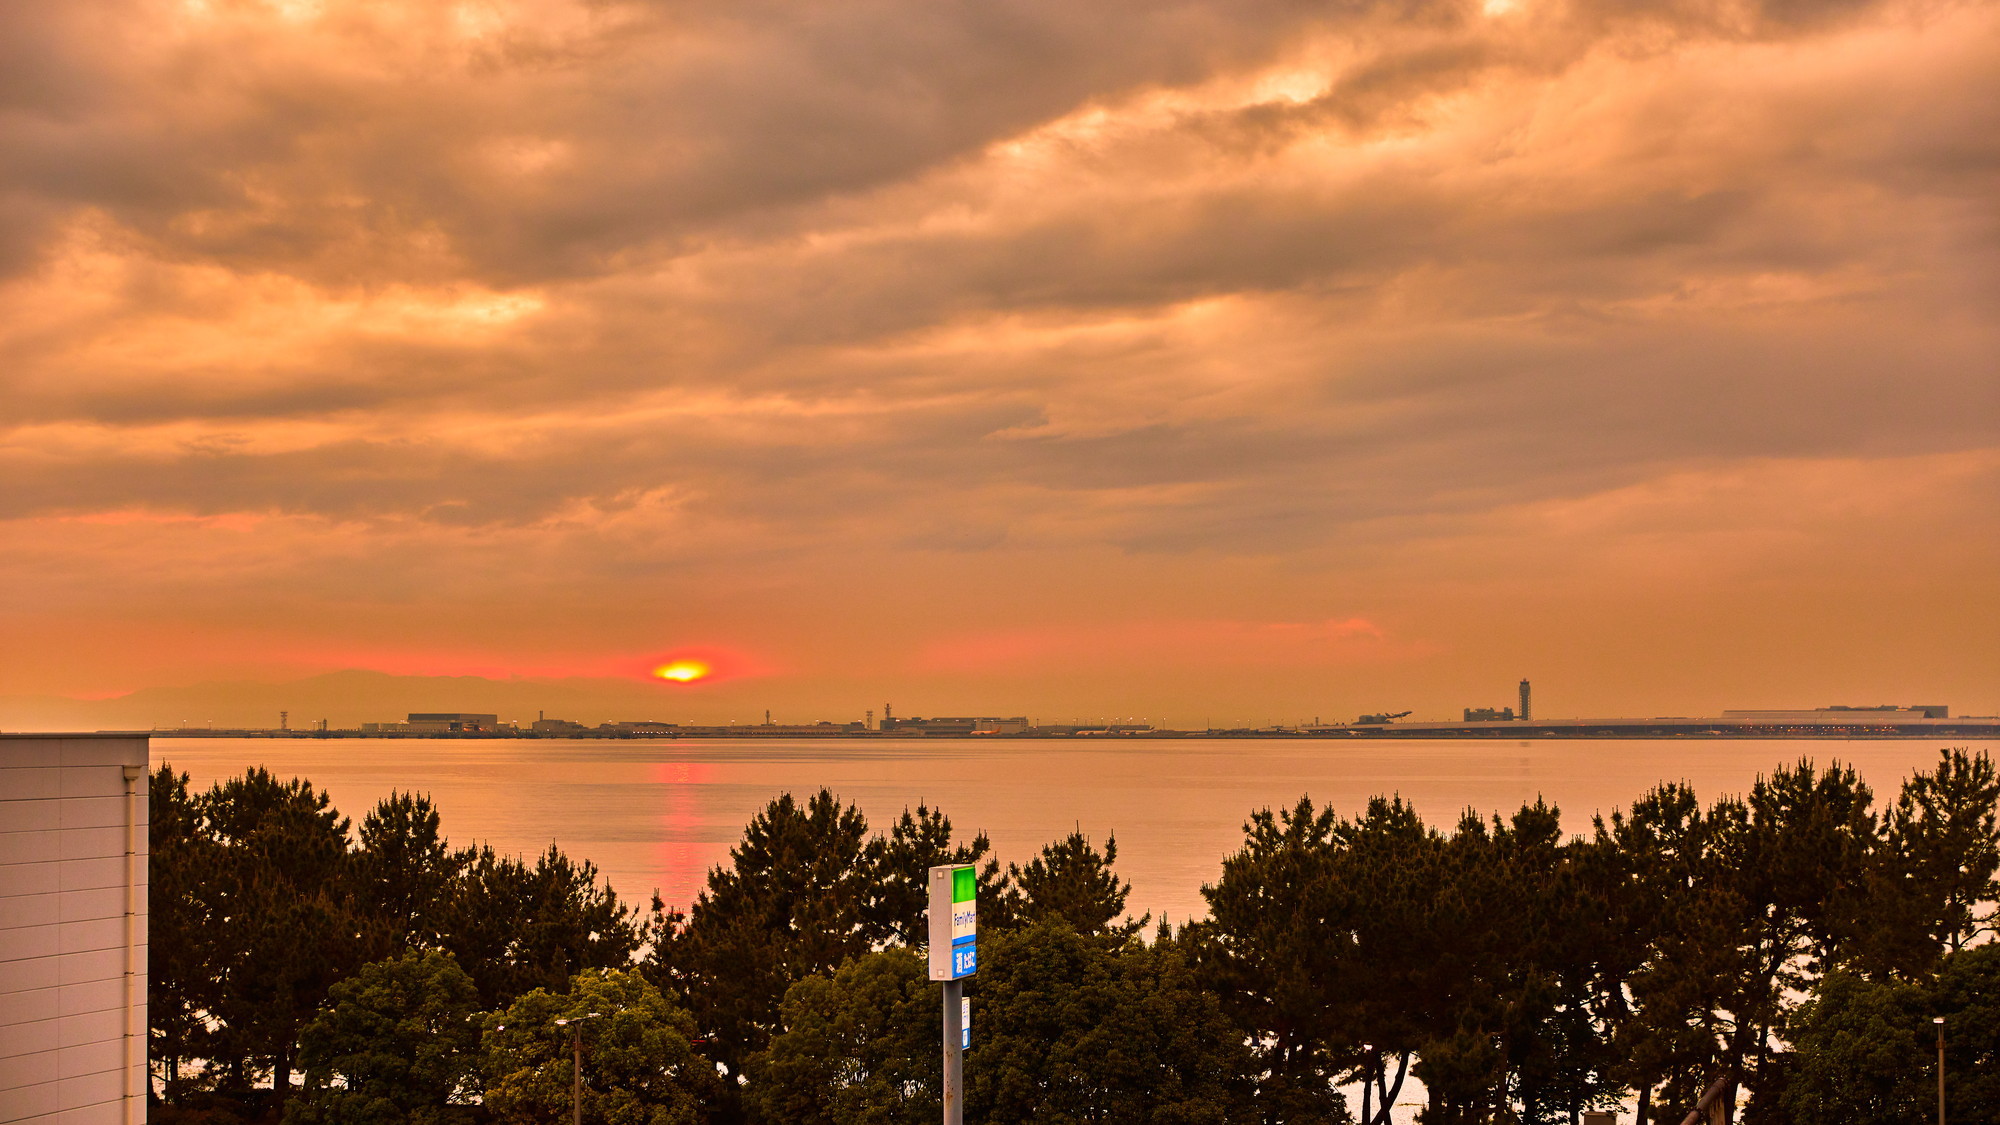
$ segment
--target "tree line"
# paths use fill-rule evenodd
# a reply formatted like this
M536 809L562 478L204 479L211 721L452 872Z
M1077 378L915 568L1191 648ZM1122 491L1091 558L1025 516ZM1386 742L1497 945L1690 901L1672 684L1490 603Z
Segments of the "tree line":
M1747 795L1702 802L1687 784L1665 783L1578 833L1539 800L1504 818L1468 814L1440 829L1391 796L1350 817L1308 801L1254 813L1206 896L1209 917L1178 928L1130 917L1115 844L1074 833L1003 869L984 834L961 838L944 812L920 805L878 829L828 792L771 800L687 910L625 906L593 867L552 847L532 861L449 844L428 798L399 792L351 825L311 783L256 769L197 793L168 766L152 775L150 1051L158 1120L299 1125L524 1125L567 1117L576 1046L583 1048L584 1118L595 1125L899 1125L938 1118L940 1002L922 964L926 871L944 862L978 865L982 948L966 1077L969 1122L1147 1122L1162 1125L1385 1125L1412 1077L1422 1081L1424 1125L1578 1123L1582 1112L1636 1102L1641 1125L1678 1122L1708 1082L1728 1074L1741 1084L1745 1122L1926 1122L1934 1101L1932 1018L1946 1018L1953 1120L2000 1120L2000 947L1988 944L2000 865L2000 778L1988 757L1951 749L1881 806L1853 769L1799 762L1760 778Z

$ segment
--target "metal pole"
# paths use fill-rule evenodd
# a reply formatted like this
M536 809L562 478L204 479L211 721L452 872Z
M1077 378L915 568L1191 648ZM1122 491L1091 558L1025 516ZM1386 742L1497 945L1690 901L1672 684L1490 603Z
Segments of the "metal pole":
M964 980L946 980L943 985L943 1125L963 1125L962 1016L961 1001L964 989Z
M601 1012L590 1012L581 1016L568 1018L559 1018L555 1020L556 1026L571 1028L573 1035L573 1125L581 1125L581 1074L582 1062L581 1039L581 1028L583 1020L601 1017Z
M1944 1018L1936 1017L1933 1021L1937 1031L1938 1062L1937 1069L1938 1104L1937 1117L1938 1125L1945 1125L1946 1117Z

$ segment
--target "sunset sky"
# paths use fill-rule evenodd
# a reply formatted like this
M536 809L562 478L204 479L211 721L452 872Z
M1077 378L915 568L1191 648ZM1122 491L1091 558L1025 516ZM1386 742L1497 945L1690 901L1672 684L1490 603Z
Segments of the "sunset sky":
M379 673L324 709L340 724L422 708L685 720L858 718L865 709L1235 724L1506 705L1527 675L1543 715L1702 714L1725 708L1937 701L1967 714L2000 712L2000 3L1890 0L1156 0L96 1L0 5L0 727L183 720L114 706L121 694L198 684L217 721L274 724L289 682L347 669ZM707 662L715 674L678 683L648 675L673 658Z

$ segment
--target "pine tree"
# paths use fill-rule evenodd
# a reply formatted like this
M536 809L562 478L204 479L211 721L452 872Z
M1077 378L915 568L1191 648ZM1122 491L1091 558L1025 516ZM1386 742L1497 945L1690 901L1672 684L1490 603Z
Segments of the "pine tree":
M872 946L898 944L921 948L927 941L928 872L931 867L952 864L975 864L987 860L979 874L978 898L983 908L997 901L1002 885L997 863L988 858L990 843L983 832L966 844L954 844L951 821L943 812L920 804L913 814L907 807L886 835L871 840L865 851L871 878L863 909L866 936ZM989 919L981 918L984 929Z
M1203 889L1211 916L1186 928L1181 939L1192 951L1203 981L1254 1052L1247 1067L1259 1120L1267 1125L1301 1125L1350 1119L1335 1082L1344 1069L1359 1068L1371 1083L1381 1068L1384 1044L1367 1040L1369 1012L1362 1010L1360 961L1354 917L1359 897L1340 869L1342 824L1330 809L1317 809L1304 797L1291 809L1257 811L1246 824L1244 848L1224 860L1221 878Z
M183 1072L183 1062L212 1057L205 1014L214 1003L221 976L210 913L220 855L202 820L201 801L189 793L187 773L176 774L164 764L152 774L149 782L148 1054L161 1079L166 1102L179 1102L198 1076Z
M1992 917L1979 909L2000 897L1995 875L2000 869L2000 824L1996 824L1996 803L2000 803L2000 779L1990 758L1960 749L1943 750L1935 772L1917 772L1904 783L1896 803L1882 818L1882 835L1868 876L1869 908L1860 928L1856 962L1875 975L1927 976L1945 954L1962 950L1990 927Z
M624 967L639 946L641 937L633 909L621 903L610 884L600 882L595 864L573 862L552 843L531 868L516 858L499 856L488 846L460 855L461 870L444 910L445 926L439 942L477 983L484 1007L496 1008L535 988L559 989L581 969Z
M398 792L383 800L363 820L359 828L359 849L356 855L357 898L371 926L371 949L382 958L409 949L436 949L442 946L446 915L456 882L474 857L472 852L451 850L440 829L440 815L427 796Z
M207 921L218 955L211 961L217 977L208 1014L218 1024L210 1042L210 1061L223 1067L223 1083L239 1097L247 1097L256 1071L269 1069L274 1089L272 1112L281 1114L289 1094L299 1030L311 1019L332 986L359 965L361 923L353 903L347 820L332 807L327 795L300 779L281 783L261 767L212 788L199 802L202 818L216 846L218 859L206 884L209 898Z
M789 793L774 800L751 821L731 855L731 866L711 870L708 886L684 918L656 913L646 967L649 977L668 992L685 998L726 1077L724 1119L739 1119L743 1108L735 1102L739 1080L752 1057L769 1045L787 988L810 974L826 973L872 948L871 899L873 875L866 822L860 812L823 789L802 806Z
M1131 886L1112 871L1117 855L1115 836L1109 836L1101 853L1079 828L1064 838L1046 845L1025 867L1011 863L1005 878L981 908L992 920L982 917L982 928L994 932L1043 921L1062 921L1083 935L1110 934L1123 938L1138 933L1150 921L1150 916L1116 922L1124 913Z

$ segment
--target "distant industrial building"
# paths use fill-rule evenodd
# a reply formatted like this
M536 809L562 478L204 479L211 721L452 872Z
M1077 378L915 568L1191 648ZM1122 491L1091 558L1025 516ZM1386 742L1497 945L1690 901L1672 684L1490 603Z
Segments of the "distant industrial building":
M1599 718L1551 719L1505 723L1477 720L1480 711L1468 710L1465 722L1403 722L1357 724L1337 731L1352 737L1430 737L1503 738L1528 737L1591 738L1719 737L1724 738L2000 738L2000 717L1962 716L1954 719L1945 705L1879 705L1875 706L1834 706L1809 710L1730 710L1713 717ZM1397 716L1367 716L1363 719L1392 719Z
M1854 706L1837 705L1809 710L1725 710L1721 717L1732 722L1766 724L1816 724L1847 725L1866 724L1875 720L1895 722L1916 718L1945 719L1950 717L1950 707L1945 705L1886 705Z
M479 732L492 731L498 727L498 716L494 714L456 713L409 713L407 726L417 731L442 732Z
M1463 722L1473 722L1512 721L1516 718L1513 708L1469 708L1463 710Z
M638 736L670 736L678 733L683 729L681 724L656 721L621 721L601 724L599 730L623 735Z
M0 1121L23 1125L141 1125L146 1119L148 808L148 738L134 735L0 735Z
M1025 727L1025 733L1041 736L1078 736L1147 734L1156 730L1152 724L1134 723L1104 723L1088 724L1084 723L1056 724L1043 723ZM1024 733L1013 731L996 731L986 732L976 731L973 733Z
M756 724L706 725L644 720L610 721L591 727L574 721L542 717L528 727L531 734L544 737L601 738L782 737L820 737L866 733L865 725L858 721L836 723L824 720L809 724L782 724L770 722Z
M426 734L457 733L492 733L500 728L497 714L467 713L409 713L405 723L363 723L363 733L403 733Z
M682 725L672 728L677 735L687 737L724 735L750 737L823 737L864 733L867 728L859 721L836 723L825 719L807 724L788 724L772 723L725 726L700 726Z
M896 718L889 716L887 708L879 729L884 732L929 735L1016 734L1026 732L1031 724L1025 716L1003 717L972 717Z
M539 718L532 723L530 728L533 733L548 735L583 734L590 730L582 724L564 719Z

